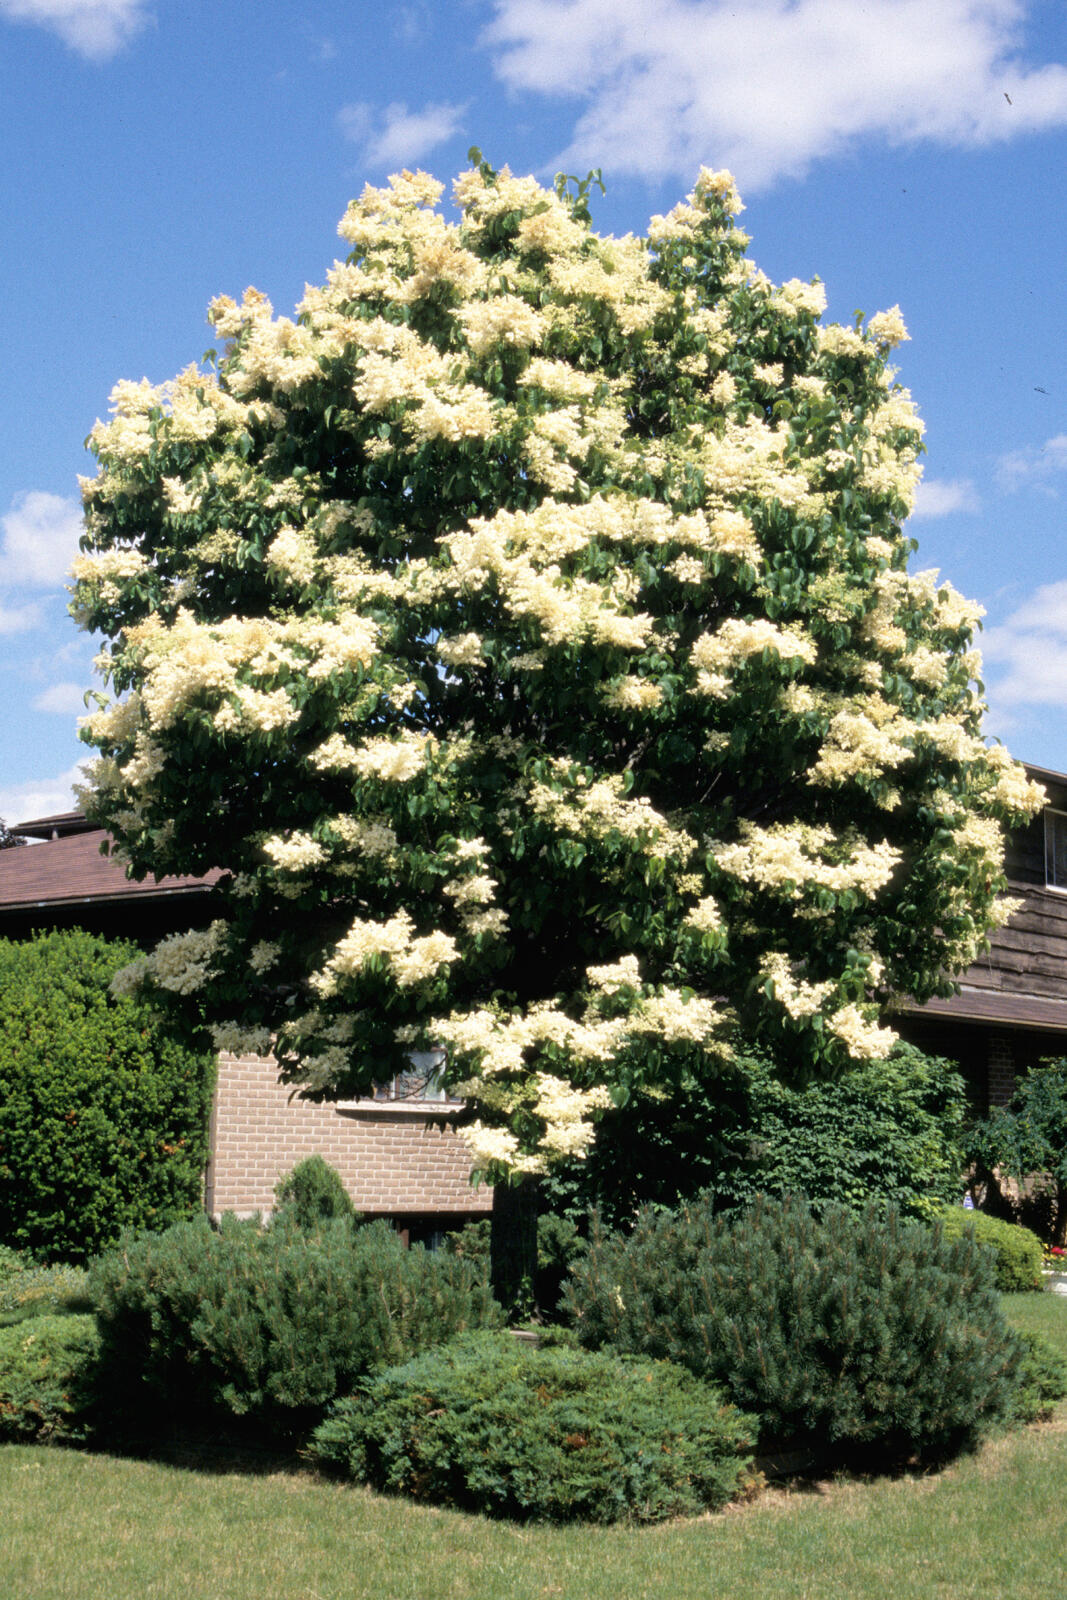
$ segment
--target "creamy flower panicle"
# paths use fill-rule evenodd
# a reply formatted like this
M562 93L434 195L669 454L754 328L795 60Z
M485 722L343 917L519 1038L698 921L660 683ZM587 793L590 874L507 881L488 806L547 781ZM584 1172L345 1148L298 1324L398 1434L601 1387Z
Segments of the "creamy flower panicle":
M1000 915L1003 831L1033 812L1042 795L1005 751L982 737L976 609L935 573L907 570L912 544L903 527L919 478L923 425L887 358L909 336L898 306L846 327L826 323L822 283L772 283L751 261L731 175L702 169L688 198L651 222L647 238L599 235L579 193L480 164L456 180L454 217L441 210L442 184L418 171L363 188L339 227L350 250L285 318L256 289L214 300L209 314L223 348L215 371L190 366L170 383L120 382L90 438L100 471L83 485L87 533L71 578L74 616L106 640L99 667L112 698L81 724L97 755L88 804L134 872L200 873L217 866L223 915L211 929L165 941L121 978L174 1006L202 1008L222 1049L273 1045L287 1076L322 1093L359 1092L419 1049L445 1048L448 1078L471 1099L475 1158L492 1177L582 1155L613 1095L717 1072L732 1029L761 1040L783 1063L833 1069L892 1047L879 1012L889 994L943 994Z

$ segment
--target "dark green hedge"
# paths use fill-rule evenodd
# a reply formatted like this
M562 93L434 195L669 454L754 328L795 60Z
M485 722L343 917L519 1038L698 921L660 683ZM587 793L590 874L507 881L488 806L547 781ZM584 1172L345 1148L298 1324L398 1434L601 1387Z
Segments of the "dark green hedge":
M76 930L43 934L28 942L0 941L0 1240L49 1260L83 1261L115 1241L124 1227L164 1227L200 1204L214 1066L213 1053L194 1054L168 1036L166 1028L141 1001L112 997L108 988L114 974L140 954L136 947Z

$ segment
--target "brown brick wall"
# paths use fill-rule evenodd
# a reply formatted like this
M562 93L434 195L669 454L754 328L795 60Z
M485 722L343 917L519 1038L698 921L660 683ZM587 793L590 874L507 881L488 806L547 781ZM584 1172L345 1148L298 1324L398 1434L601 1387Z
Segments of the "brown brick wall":
M206 1177L205 1196L208 1213L270 1211L276 1181L300 1160L317 1152L338 1170L359 1212L400 1216L486 1214L491 1210L491 1191L484 1186L475 1189L469 1182L471 1159L468 1147L446 1118L413 1114L410 1110L339 1111L336 1106L308 1103L277 1081L277 1067L271 1059L221 1055L212 1118L211 1156Z

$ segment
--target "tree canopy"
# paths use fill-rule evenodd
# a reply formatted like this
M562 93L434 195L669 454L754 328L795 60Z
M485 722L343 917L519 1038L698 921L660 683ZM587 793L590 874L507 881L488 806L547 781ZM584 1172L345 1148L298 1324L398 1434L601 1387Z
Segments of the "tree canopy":
M211 1017L217 1046L274 1047L285 1074L323 1095L350 1093L404 1068L408 1051L446 1047L448 1073L478 1108L469 1137L490 1176L583 1150L598 1112L638 1084L714 1074L735 1026L789 1068L829 1070L885 1054L894 1037L879 1018L889 996L946 994L998 915L1003 835L1041 796L1001 746L984 744L974 608L933 572L908 573L914 543L902 530L919 472L921 425L887 358L906 332L897 308L850 327L824 323L820 283L771 283L748 259L733 179L704 169L688 201L652 221L647 238L598 236L584 185L561 179L555 192L479 160L455 184L456 221L438 209L442 185L405 171L352 202L339 228L352 250L286 319L257 291L215 301L209 314L225 348L161 387L123 381L90 437L101 470L84 487L87 532L75 571L75 616L107 639L98 663L113 692L83 728L97 752L87 804L138 874L226 869L224 916L209 929L166 940L126 978Z

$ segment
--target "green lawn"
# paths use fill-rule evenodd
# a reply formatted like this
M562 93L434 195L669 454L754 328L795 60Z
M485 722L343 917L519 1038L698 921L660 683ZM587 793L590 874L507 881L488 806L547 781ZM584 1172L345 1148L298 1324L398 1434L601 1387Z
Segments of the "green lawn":
M1054 1422L993 1441L979 1454L935 1476L865 1483L844 1482L767 1492L758 1502L715 1516L642 1531L518 1528L412 1506L295 1473L238 1474L26 1447L0 1448L0 1593L16 1600L399 1600L541 1600L719 1600L948 1600L971 1595L987 1600L1044 1600L1057 1586L1067 1546L1067 1405ZM1011 1296L1012 1321L1045 1332L1067 1353L1067 1297Z

